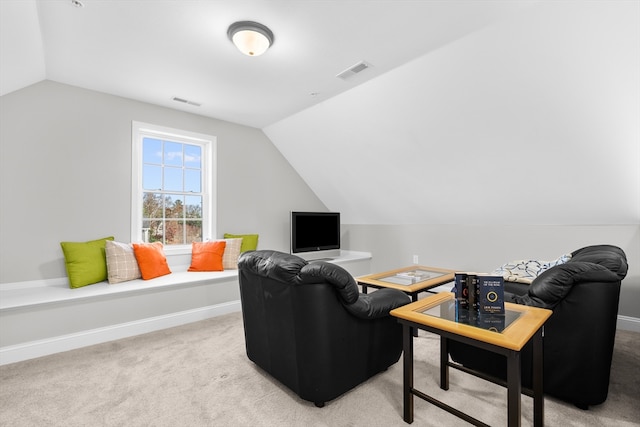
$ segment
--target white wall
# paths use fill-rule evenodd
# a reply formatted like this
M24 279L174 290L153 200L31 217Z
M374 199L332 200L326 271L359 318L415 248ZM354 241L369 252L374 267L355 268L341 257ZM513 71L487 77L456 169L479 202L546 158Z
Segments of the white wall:
M260 130L48 81L34 85L0 97L0 250L0 283L62 277L66 276L60 241L84 241L111 235L121 241L130 241L131 122L135 120L217 136L218 145L217 160L218 166L217 237L225 233L260 233L259 248L289 249L289 211L295 209L322 210L324 206Z

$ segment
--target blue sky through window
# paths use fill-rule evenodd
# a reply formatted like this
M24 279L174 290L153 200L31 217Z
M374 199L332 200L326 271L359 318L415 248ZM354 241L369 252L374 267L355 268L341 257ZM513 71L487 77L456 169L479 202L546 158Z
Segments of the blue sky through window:
M200 193L202 188L201 179L201 158L202 150L200 146L161 140L147 137L143 139L143 189L154 191L187 192Z

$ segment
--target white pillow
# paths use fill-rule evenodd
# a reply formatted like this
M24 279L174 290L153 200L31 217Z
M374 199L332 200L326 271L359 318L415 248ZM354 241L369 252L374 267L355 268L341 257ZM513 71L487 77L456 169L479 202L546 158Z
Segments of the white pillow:
M565 254L553 261L531 260L520 260L512 261L503 265L492 272L495 275L502 275L505 281L524 283L529 284L543 272L552 267L565 263L571 259L572 254Z

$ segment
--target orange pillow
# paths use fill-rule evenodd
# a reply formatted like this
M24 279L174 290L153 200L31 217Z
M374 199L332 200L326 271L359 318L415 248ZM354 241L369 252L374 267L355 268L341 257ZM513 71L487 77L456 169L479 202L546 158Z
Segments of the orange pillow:
M165 256L163 250L163 245L159 242L152 243L132 243L134 253L143 279L147 280L166 275L171 273Z
M226 245L226 241L214 241L210 242L192 242L192 254L191 265L187 271L223 271L223 256Z

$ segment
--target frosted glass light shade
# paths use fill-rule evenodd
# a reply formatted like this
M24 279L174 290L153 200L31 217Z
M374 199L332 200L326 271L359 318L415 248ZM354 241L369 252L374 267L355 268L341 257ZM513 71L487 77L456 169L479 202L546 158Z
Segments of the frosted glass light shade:
M250 56L258 56L264 53L270 47L274 40L272 32L265 26L256 22L246 21L233 23L229 28L228 36L240 51L244 54Z

